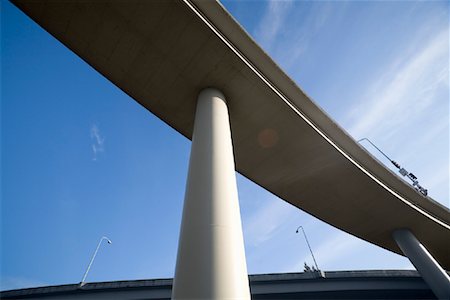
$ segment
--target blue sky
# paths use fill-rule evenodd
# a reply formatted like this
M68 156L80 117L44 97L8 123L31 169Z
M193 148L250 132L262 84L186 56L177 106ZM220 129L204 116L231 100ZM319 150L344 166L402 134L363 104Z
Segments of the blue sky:
M100 281L173 277L190 146L190 142L140 106L40 28L7 1L1 1L1 286L1 290L25 287L79 282L100 237L105 234L113 241L112 245L102 245L87 281ZM353 2L301 1L223 1L224 5L246 30L302 88L321 107L356 139L368 137L395 160L415 174L432 197L445 206L449 207L449 4L445 1ZM324 270L380 269L413 268L408 260L353 237L318 220L284 202L242 177L237 176L248 268L250 274L301 271L303 263L313 264L306 243L294 230L300 225L304 225L320 268ZM375 156L387 164L385 159L366 145Z

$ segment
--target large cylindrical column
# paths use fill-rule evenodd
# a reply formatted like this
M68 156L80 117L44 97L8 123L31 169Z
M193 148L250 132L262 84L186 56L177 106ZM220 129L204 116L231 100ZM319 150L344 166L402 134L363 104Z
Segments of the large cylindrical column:
M450 299L450 277L437 262L422 244L415 237L409 229L400 229L393 232L393 237L402 251L409 259L412 263L438 299Z
M208 88L199 93L195 119L187 183L174 281L172 295L172 299L250 299L249 286L237 190L232 142L227 105L224 95L219 90Z

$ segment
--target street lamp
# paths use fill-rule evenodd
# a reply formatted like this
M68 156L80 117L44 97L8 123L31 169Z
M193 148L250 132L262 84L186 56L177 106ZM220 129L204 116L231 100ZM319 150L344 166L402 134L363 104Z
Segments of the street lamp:
M428 190L424 188L420 185L418 180L416 176L412 173L408 172L407 170L403 168L396 162L389 157L371 141L367 138L363 138L359 140L356 142L360 143L365 140L371 144L374 147L385 157L398 169L399 169L399 173L403 176L405 176L411 180L414 188L425 196L427 196L428 192Z
M105 236L103 236L100 240L94 253L87 268L86 272L85 272L81 282L80 283L79 285L81 288L84 284L85 286L85 280L87 276L93 262L96 256L101 244L103 240L106 240L108 244L112 244L112 241L108 238Z
M306 241L312 257L316 268L317 272L321 272L320 271L317 264L316 260L314 256L308 240L305 232L302 226L299 226L296 231L297 234L299 231L299 229L301 229L305 238Z

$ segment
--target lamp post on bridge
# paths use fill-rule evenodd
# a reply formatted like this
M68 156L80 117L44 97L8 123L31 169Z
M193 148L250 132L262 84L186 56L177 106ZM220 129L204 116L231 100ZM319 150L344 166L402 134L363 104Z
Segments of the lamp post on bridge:
M85 285L85 281L87 277L88 273L95 258L102 242L104 240L106 240L108 244L112 244L112 241L108 238L105 236L103 236L100 240L94 253L87 268L86 272L85 272L81 282L80 281L79 287L81 287Z
M310 252L314 262L315 266L315 271L313 268L313 272L318 272L319 276L321 277L325 277L324 273L320 270L318 266L312 250L310 245L306 234L303 227L301 226L299 226L296 231L296 233L299 233L299 229L301 229L303 233L305 239Z

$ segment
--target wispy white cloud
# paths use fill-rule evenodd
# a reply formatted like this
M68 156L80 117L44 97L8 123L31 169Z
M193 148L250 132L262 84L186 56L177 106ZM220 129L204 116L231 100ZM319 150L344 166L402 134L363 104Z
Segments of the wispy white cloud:
M383 133L394 134L397 129L411 123L412 119L418 116L437 100L435 96L436 92L448 84L448 30L443 30L432 39L430 43L415 55L409 58L402 57L392 63L392 67L377 81L367 89L368 93L362 98L366 99L355 107L347 117L350 121L348 127L350 133L355 137L369 136L373 137Z
M425 147L425 145L432 145L434 141L441 140L448 142L449 136L450 120L447 118L430 118L427 123L427 128L426 132L422 134L417 136L414 142L415 148L419 150L420 146ZM417 153L414 151L410 151L408 152L403 152L400 157L400 161L409 161L413 160L417 157ZM445 166L447 169L448 171L448 166Z
M105 140L101 135L100 131L97 125L95 124L94 123L91 127L90 132L91 142L91 146L93 153L93 160L96 161L99 153L104 152L105 148L104 149L104 144Z
M449 172L449 167L446 165L441 165L440 169L434 170L434 171L432 175L424 180L424 183L426 187L427 188L432 191L432 190L447 186L447 190L448 189L449 177L450 177ZM448 207L450 206L450 203L444 203L441 198L435 199ZM450 192L448 191L449 190L441 192L444 194L446 192ZM448 193L447 196L448 198Z
M340 17L345 10L346 5L333 6L329 3L325 2L316 3L312 2L292 1L285 1L271 0L268 4L264 14L255 30L253 34L258 43L284 68L289 72L298 68L299 60L304 58L301 56L308 51L309 47L329 20L331 15L335 18Z
M320 35L322 30L327 24L331 16L338 18L345 12L346 4L342 2L340 6L333 5L328 2L305 2L312 6L307 10L307 14L301 18L301 23L296 24L296 23L290 25L290 27L299 27L290 32L290 36L285 40L293 39L288 45L282 45L275 53L276 58L280 60L280 64L289 71L297 69L301 60L306 59L302 56L309 51L311 46L315 39Z
M253 246L257 246L271 239L282 225L286 224L287 220L295 216L297 211L288 204L280 199L273 199L272 201L265 203L251 215L247 217L243 225L243 229L246 242L247 243Z
M283 24L293 4L293 1L269 1L266 11L259 24L256 30L255 34L256 38L267 50L271 47L275 40L279 35L279 31L283 28Z

